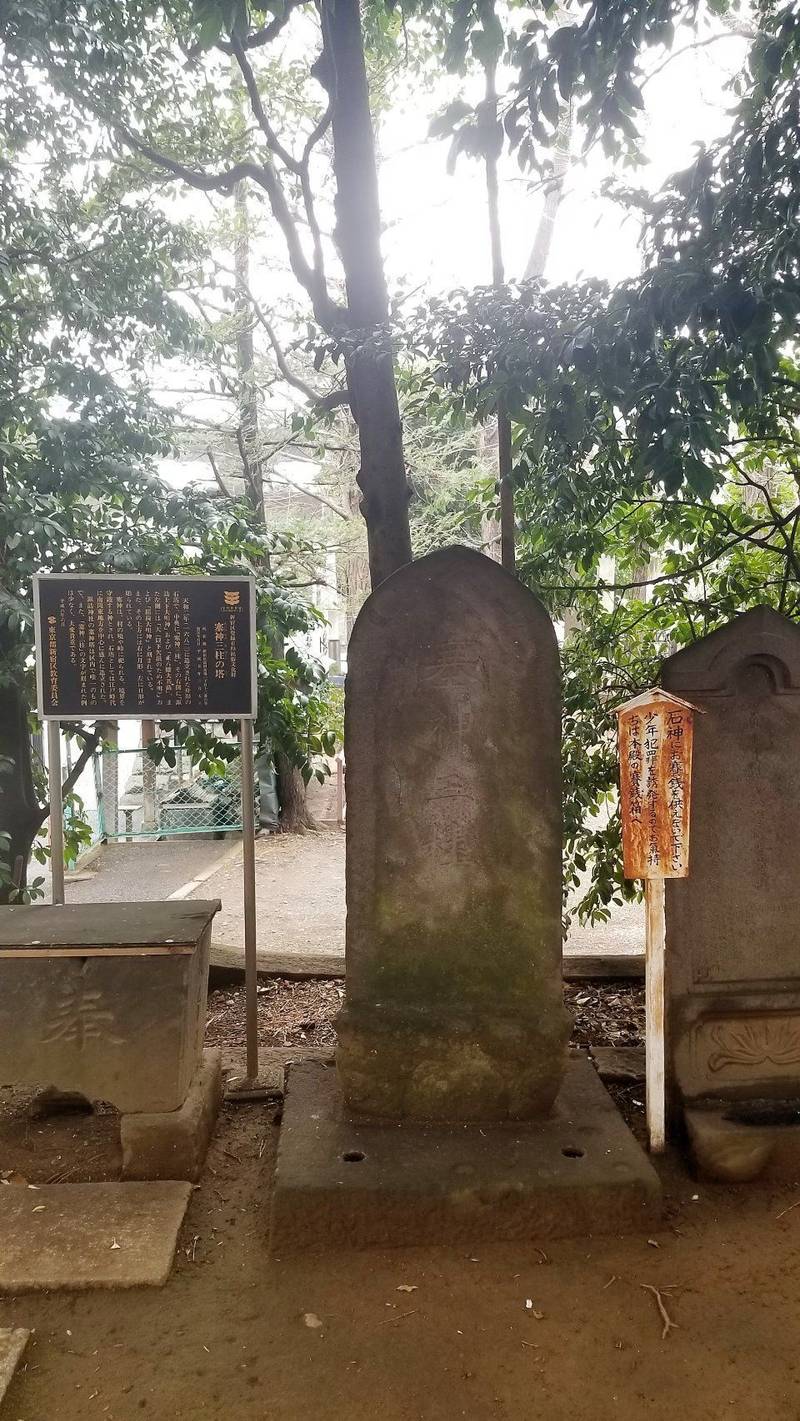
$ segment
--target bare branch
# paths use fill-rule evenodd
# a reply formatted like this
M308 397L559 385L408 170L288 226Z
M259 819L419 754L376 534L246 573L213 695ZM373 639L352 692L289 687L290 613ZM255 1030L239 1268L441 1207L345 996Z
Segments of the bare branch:
M307 164L313 149L323 136L331 124L333 113L333 102L329 100L326 110L312 131L305 143L302 158L302 163Z
M289 478L282 472L270 470L270 480L278 479L302 494L307 495L319 502L345 521L349 521L350 514L313 488L301 485Z
M276 17L262 29L246 36L242 43L243 48L247 50L265 46L278 36L286 24L293 10L302 4L305 0L285 0L284 13ZM233 53L232 44L221 40L217 42L217 47L226 53Z
M106 726L106 722L98 722L92 732L78 731L79 736L83 741L83 746L74 764L62 783L62 797L64 798L71 792L90 760L102 741ZM39 825L43 825L50 815L50 803L42 807Z
M206 448L206 452L214 477L219 488L224 497L229 498L232 496L224 482L212 450L210 446Z
M752 40L758 32L749 27L737 25L732 26L724 31L689 43L671 51L659 65L642 78L638 88L643 89L648 83L665 69L677 58L689 52L701 49L726 39L741 38Z
M346 311L331 299L323 271L317 258L319 239L314 238L315 264L310 265L300 242L296 224L278 175L271 161L261 164L248 160L237 162L224 172L213 174L194 169L155 148L124 125L118 123L115 130L127 145L156 165L195 188L207 192L232 192L236 183L249 178L266 192L272 212L284 235L292 271L311 299L316 317L326 330L337 328L347 316Z
M306 218L312 239L314 255L313 262L318 278L323 282L325 270L320 227L317 219L309 171L309 161L311 152L331 122L333 109L331 101L307 140L300 160L296 159L282 143L271 124L264 108L254 72L239 41L232 41L231 46L244 80L253 113L270 149L300 181Z
M252 111L271 151L278 157L290 171L300 176L300 164L280 141L266 114L253 70L239 40L231 40L231 50L237 61L245 83Z
M254 312L267 334L274 352L278 369L286 382L304 394L314 405L318 412L329 412L338 407L349 404L350 396L346 389L335 389L326 394L321 394L293 371L289 365L272 326L262 311L257 301L251 296Z

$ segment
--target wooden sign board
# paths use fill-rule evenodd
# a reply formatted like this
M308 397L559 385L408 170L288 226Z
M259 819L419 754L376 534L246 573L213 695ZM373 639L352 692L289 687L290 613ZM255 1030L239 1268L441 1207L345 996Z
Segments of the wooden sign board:
M646 1038L645 1042L647 1119L650 1148L655 1154L664 1151L666 1142L665 1077L665 958L664 879L688 876L693 722L696 706L655 688L618 707L620 770L624 877L645 880L646 922Z
M629 879L678 878L688 876L693 726L694 705L656 689L633 699L618 709L620 772L624 876Z
M256 705L255 588L253 577L208 575L188 576L57 574L36 577L34 587L39 715L46 720L122 719L211 719L255 717Z

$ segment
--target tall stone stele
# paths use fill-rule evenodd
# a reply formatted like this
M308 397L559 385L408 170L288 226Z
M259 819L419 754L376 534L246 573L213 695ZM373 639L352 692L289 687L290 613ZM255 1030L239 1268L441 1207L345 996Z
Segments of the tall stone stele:
M346 1105L354 1112L399 1119L472 1120L529 1119L549 1112L562 1080L570 1021L562 1003L560 713L558 649L552 623L538 598L488 557L456 546L426 557L396 572L371 595L358 618L349 648L346 702L347 824L347 999L339 1020L338 1072Z
M669 883L666 890L668 1077L674 1111L698 1101L740 1101L787 1097L800 1100L800 626L771 608L758 606L669 658L662 668L662 686L696 704L705 713L695 718L690 875L686 879Z

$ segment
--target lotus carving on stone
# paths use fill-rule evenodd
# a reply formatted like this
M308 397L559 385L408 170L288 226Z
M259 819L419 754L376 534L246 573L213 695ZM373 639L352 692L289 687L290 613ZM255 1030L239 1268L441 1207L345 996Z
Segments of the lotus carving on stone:
M717 1072L731 1066L748 1066L753 1067L766 1065L781 1066L800 1063L800 1020L785 1017L774 1020L765 1019L730 1021L719 1023L711 1029L710 1036L716 1050L709 1056L709 1071Z

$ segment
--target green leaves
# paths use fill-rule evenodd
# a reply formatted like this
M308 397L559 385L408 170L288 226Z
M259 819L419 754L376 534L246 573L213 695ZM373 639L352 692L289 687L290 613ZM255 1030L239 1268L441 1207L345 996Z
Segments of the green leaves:
M429 138L439 138L452 134L457 125L474 113L472 107L460 98L450 103L445 110L433 119L429 125L428 134Z
M250 22L250 15L247 0L193 0L193 17L197 32L197 40L201 48L206 49L213 47L223 34L237 40L242 40L247 34Z
M473 30L470 37L471 50L478 63L485 68L496 65L502 55L505 45L505 39L503 27L494 9L484 5L482 12L482 22L480 27Z

